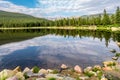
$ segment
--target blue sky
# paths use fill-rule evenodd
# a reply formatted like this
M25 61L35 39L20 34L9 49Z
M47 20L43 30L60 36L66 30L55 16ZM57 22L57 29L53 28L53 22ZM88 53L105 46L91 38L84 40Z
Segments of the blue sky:
M102 13L104 9L106 9L108 13L112 13L115 12L117 6L120 6L120 0L0 0L0 10L8 11L13 12L23 13L35 16L36 17L52 18L61 17L68 17L75 16L88 15L93 14Z

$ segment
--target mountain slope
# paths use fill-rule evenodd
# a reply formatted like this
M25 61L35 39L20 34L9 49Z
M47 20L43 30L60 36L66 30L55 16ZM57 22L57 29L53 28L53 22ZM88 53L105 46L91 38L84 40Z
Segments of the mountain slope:
M40 26L44 26L44 23L46 23L50 21L51 20L49 20L42 18L38 18L25 14L17 13L2 11L0 11L0 27L27 27Z

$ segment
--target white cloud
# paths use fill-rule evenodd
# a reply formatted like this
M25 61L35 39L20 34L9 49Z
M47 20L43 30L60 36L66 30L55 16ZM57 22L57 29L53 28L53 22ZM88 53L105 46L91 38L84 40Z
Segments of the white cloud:
M28 8L24 6L19 6L12 3L4 0L0 0L0 10L15 12L18 12L32 15L38 17L52 17L52 18L56 17L73 16L77 16L89 14L102 13L104 8L106 8L108 12L113 13L115 11L116 7L120 5L120 1L116 0L37 0L38 3L36 3L36 8Z

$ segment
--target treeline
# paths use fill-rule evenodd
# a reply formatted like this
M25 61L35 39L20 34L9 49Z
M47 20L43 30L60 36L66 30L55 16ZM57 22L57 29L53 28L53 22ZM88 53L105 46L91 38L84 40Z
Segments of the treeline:
M55 20L54 24L55 22L54 26L75 26L90 25L106 25L104 26L109 25L113 25L118 26L116 25L120 26L120 8L118 7L117 6L116 12L113 14L108 14L106 10L104 8L104 10L103 14L99 14L94 16L95 15L91 16L84 17L74 18L66 18L58 20Z
M104 10L103 14L99 14L95 16L94 15L92 16L80 17L76 18L72 17L74 18L66 18L55 20L54 21L40 18L36 18L31 16L25 15L24 17L23 14L18 14L16 13L14 14L15 13L11 14L13 13L8 14L4 14L5 12L1 14L0 12L0 27L35 27L33 26L37 27L44 26L44 27L49 26L59 26L57 27L62 26L82 26L97 25L97 26L102 25L102 26L111 25L120 26L120 8L118 7L117 6L116 12L113 14L108 14L106 10L104 8Z

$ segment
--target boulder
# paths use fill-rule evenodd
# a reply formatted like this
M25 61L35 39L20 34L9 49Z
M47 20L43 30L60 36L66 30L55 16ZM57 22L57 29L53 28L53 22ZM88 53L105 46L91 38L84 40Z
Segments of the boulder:
M103 69L102 67L103 71L109 71L114 70L110 67L103 67Z
M22 72L17 72L19 73L15 73L17 74L15 75L18 79L22 80L26 80L25 79Z
M49 73L52 73L54 71L50 69L47 69L48 74Z
M11 77L6 79L7 80L20 80L15 76Z
M64 64L62 64L61 67L61 69L67 69L69 67Z
M118 57L112 57L113 60L118 60Z
M31 70L27 67L23 70L23 74Z
M92 71L92 67L90 66L84 69L84 71L85 73L91 71Z
M103 62L104 67L111 66L115 66L116 64L116 62L114 61L107 61Z
M110 52L115 53L116 51L117 50L114 49L110 50Z
M41 69L40 68L39 73L48 74L48 71L45 69Z
M21 70L20 66L17 66L13 71L16 73L21 71Z
M15 74L12 70L4 69L4 70L0 72L0 80L3 80L10 77L14 76L16 73Z
M76 65L74 68L74 71L78 73L82 73L82 68L80 66Z

